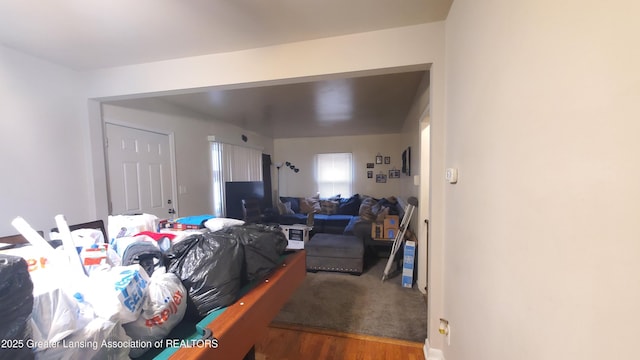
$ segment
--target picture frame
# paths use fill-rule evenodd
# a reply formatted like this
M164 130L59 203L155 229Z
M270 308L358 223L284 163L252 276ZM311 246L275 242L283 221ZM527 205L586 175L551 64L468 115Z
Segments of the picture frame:
M378 173L380 174L376 174L376 183L386 183L387 181L387 175L382 173Z
M411 163L411 148L410 145L407 149L403 151L401 156L402 162L402 173L406 174L407 176L411 176L411 171L410 167Z
M384 164L390 164L391 162L390 158L391 160L391 157L389 156L385 156L384 159Z
M381 155L377 155L375 158L375 163L378 164L382 164L383 162L383 156Z
M375 164L374 166L374 163L366 163L366 167L367 169L372 168L374 168Z
M373 178L373 171L367 171L367 178Z
M400 170L396 169L392 169L390 170L389 171L389 179L396 178L400 178L400 174L401 174Z

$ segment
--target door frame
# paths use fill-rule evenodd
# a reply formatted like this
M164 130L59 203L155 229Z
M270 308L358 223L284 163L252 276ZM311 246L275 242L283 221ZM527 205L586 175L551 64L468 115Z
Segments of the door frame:
M175 210L174 217L179 217L179 203L177 187L177 170L175 156L175 133L173 132L124 121L110 119L108 120L103 120L102 130L103 134L104 162L107 186L108 215L112 215L111 187L109 169L109 163L107 147L106 125L108 124L126 127L142 131L158 133L159 134L168 136L169 144L169 159L171 171L171 175L172 183L171 192L173 209Z

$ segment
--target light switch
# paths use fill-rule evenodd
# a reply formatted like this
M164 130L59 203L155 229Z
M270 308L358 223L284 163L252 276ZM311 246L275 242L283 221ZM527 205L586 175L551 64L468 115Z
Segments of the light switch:
M445 172L445 178L450 184L454 184L457 183L458 179L458 169L454 168L447 168Z

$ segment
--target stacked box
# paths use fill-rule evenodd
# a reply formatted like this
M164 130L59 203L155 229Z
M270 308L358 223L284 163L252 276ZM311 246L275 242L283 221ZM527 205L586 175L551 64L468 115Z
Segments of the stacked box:
M384 219L384 228L387 229L398 229L400 225L400 221L399 216L395 215L386 215Z
M399 221L399 216L395 215L386 215L383 223L384 231L384 237L390 239L395 239L399 230L400 220Z
M292 225L280 225L283 232L288 241L287 250L295 250L304 249L304 245L309 239L309 234L311 228L305 225L297 224Z
M376 222L372 223L371 237L374 239L380 239L385 238L384 227L382 223L374 223Z
M396 228L385 228L384 233L386 239L395 239L399 230Z
M413 284L413 279L415 259L416 243L415 241L406 241L404 247L403 267L402 274L402 287L408 288L412 288Z

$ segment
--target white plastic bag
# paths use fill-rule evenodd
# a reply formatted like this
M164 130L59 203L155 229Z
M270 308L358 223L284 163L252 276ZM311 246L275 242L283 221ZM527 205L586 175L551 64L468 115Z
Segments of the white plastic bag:
M109 243L112 243L115 239L123 237L130 237L144 231L156 231L159 220L156 215L148 214L143 214L139 215L117 215L108 217L108 229Z
M137 319L142 309L142 303L148 291L150 280L145 270L138 265L114 267L106 271L99 271L93 272L89 278L90 288L85 297L93 306L94 311L97 316L112 321L118 321L123 324L134 321Z
M46 348L36 349L35 355L37 360L54 360L63 359L67 360L110 359L128 359L128 354L132 345L131 338L127 336L122 326L118 323L99 318L95 318L82 329L65 338L64 342L46 343L50 346Z
M166 337L175 326L183 319L187 305L187 292L179 278L172 273L166 273L165 268L159 268L153 272L148 293L142 306L143 309L141 315L136 321L128 323L123 326L128 336L135 340L141 340L140 343L149 343ZM130 357L138 357L148 350L148 348L131 348Z
M78 229L71 232L72 237L76 246L81 249L79 254L86 273L89 274L94 271L102 270L121 265L121 259L111 247L104 240L104 236L101 230L95 229Z
M34 303L32 315L30 321L33 340L38 344L60 341L76 331L86 326L91 319L79 316L80 312L77 301L63 290L59 288L34 296Z
M3 252L24 258L27 262L29 274L34 285L33 291L34 299L32 315L30 321L33 339L38 343L49 343L59 341L85 327L94 317L91 311L83 312L73 294L85 291L87 279L72 241L71 244L71 251L59 249L55 250L43 239L21 218L16 218L12 223L29 241L33 245L7 250ZM64 218L60 215L55 218L60 220L61 225ZM89 304L83 304L89 309Z
M204 224L205 227L214 232L230 226L236 226L243 225L245 222L241 220L229 218L214 218L207 220Z

